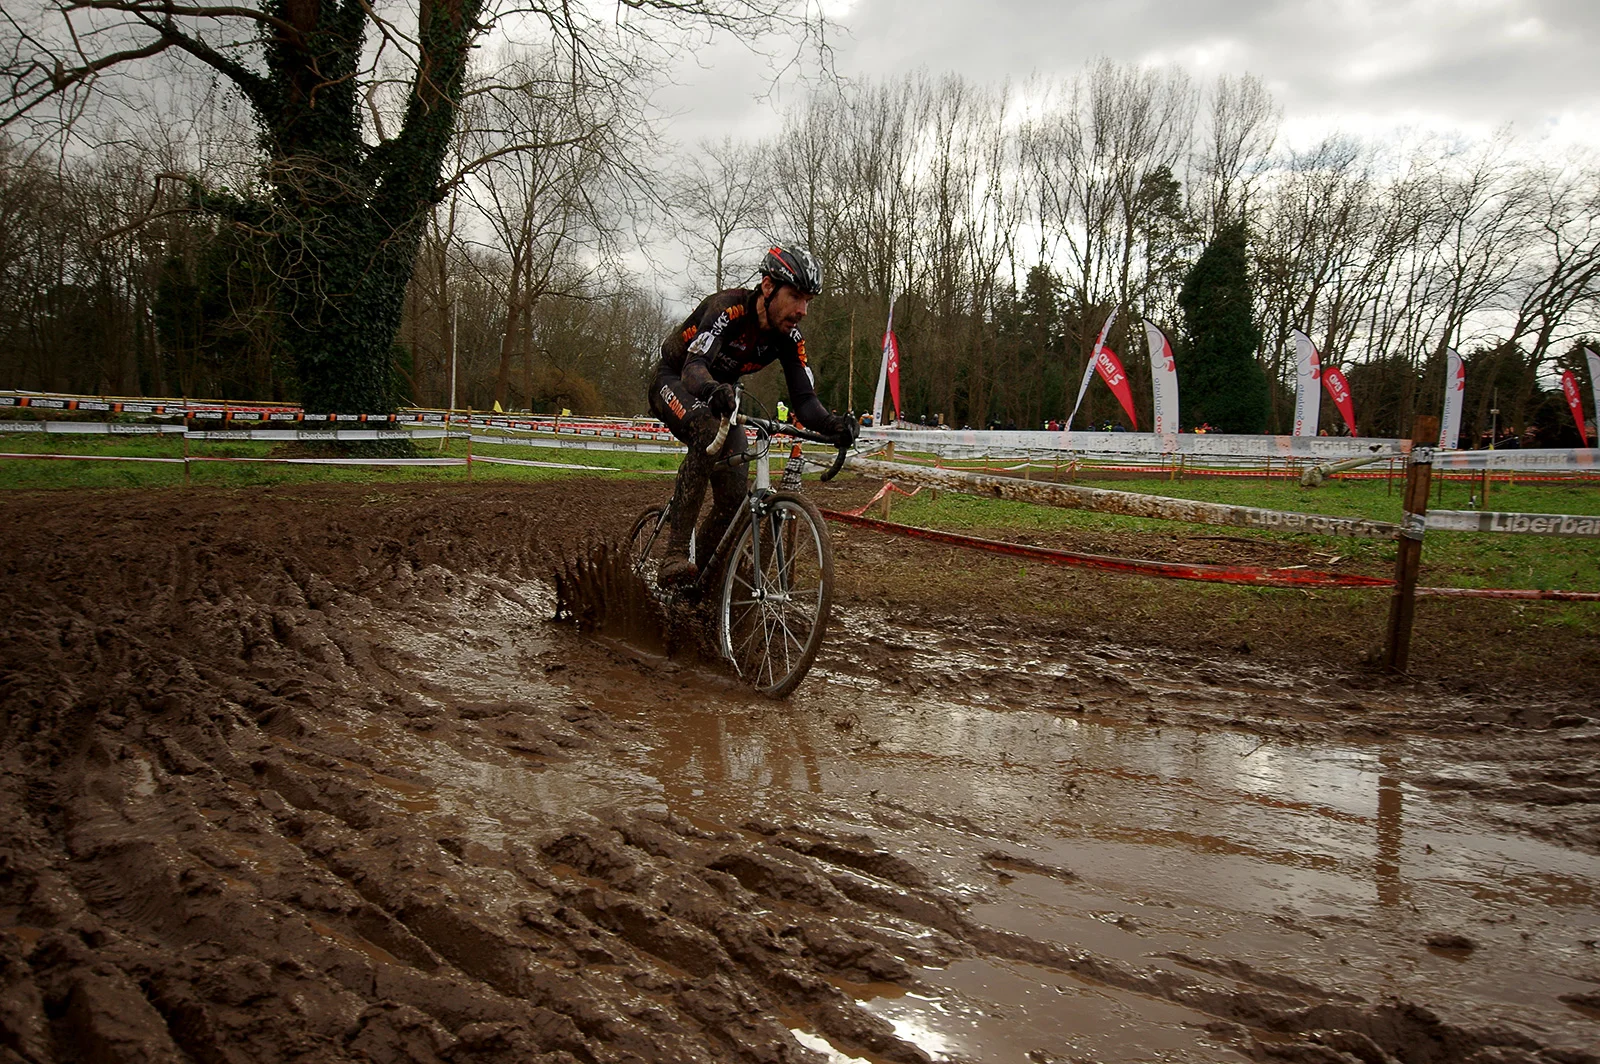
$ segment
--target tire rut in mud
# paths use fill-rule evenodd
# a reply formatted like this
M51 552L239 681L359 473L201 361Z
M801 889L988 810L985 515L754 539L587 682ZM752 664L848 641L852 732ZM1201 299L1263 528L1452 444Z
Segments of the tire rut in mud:
M7 617L0 657L0 1053L29 1061L818 1061L791 1031L819 1033L845 1052L886 1061L926 1061L928 1054L857 1003L848 986L888 982L914 989L920 970L974 955L1024 962L1210 1016L1213 1047L1272 1060L1532 1061L1588 1064L1595 1056L1546 1048L1517 1030L1465 1030L1404 1002L1356 1002L1287 977L1193 957L1142 967L979 923L930 873L863 836L831 833L806 824L699 824L653 810L606 805L555 816L535 801L519 806L494 782L510 772L548 778L641 741L633 728L573 700L557 680L569 647L529 660L503 700L462 700L425 647L465 663L505 650L503 633L542 627L550 598L539 586L573 527L597 527L638 508L638 498L593 511L580 491L565 499L509 489L499 494L312 492L271 501L234 495L114 498L64 514L57 500L13 505L0 603Z

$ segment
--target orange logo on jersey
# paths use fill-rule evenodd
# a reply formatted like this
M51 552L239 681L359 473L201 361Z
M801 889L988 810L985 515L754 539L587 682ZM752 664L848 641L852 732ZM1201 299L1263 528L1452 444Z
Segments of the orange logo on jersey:
M680 419L684 418L686 414L685 409L681 402L668 386L664 385L659 389L659 393L671 411Z
M808 365L805 349L805 343L803 338L797 338L796 343L796 348L799 361L802 366Z
M682 332L682 338L685 343L690 342L698 332L698 327L691 325Z

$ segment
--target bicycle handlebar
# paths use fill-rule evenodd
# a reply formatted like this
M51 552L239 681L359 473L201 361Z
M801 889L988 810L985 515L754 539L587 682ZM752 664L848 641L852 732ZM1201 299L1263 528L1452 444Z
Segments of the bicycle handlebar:
M829 469L821 475L820 480L825 481L831 480L842 468L849 454L850 444L838 444L835 439L796 425L745 415L737 415L738 423L752 425L768 436L785 435L817 443L829 444L837 449L837 454Z
M734 409L722 418L714 440L706 449L707 454L714 457L722 448L734 423L752 425L769 437L776 435L787 435L814 442L828 444L837 448L837 454L829 469L819 478L826 483L840 472L848 456L850 444L839 444L832 438L792 424L740 414L739 408L743 390L736 389Z

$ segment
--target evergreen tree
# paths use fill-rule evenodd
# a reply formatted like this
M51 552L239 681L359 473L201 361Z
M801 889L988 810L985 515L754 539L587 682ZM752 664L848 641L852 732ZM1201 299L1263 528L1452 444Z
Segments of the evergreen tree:
M1241 220L1222 227L1187 275L1178 299L1184 317L1184 341L1176 351L1183 409L1193 424L1208 423L1217 431L1237 433L1259 433L1265 430L1269 408L1267 380L1255 356L1262 334L1253 319L1246 228Z

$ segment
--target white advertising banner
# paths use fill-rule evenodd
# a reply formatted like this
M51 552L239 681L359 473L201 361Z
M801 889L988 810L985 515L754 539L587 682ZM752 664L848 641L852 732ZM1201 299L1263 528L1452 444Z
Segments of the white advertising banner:
M1297 437L1314 437L1318 435L1321 396L1320 367L1320 357L1314 345L1308 336L1299 330L1292 330L1297 352L1297 382L1295 416L1293 435Z
M1590 349L1584 348L1591 385L1591 389L1594 405L1596 424L1600 426L1600 356Z
M1157 326L1146 321L1145 326L1151 369L1153 396L1153 433L1159 437L1175 436L1180 430L1179 413L1179 390L1174 355L1168 339Z
M1457 449L1462 416L1465 381L1464 361L1454 348L1447 348L1446 352L1447 362L1444 401L1439 446L1445 449Z

